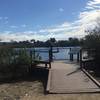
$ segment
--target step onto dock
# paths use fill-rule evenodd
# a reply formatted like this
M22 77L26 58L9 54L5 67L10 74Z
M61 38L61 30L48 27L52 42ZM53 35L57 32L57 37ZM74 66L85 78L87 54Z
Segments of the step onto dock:
M47 87L47 91L50 93L89 93L100 92L100 89L98 85L87 75L84 71L80 70L78 65L69 63L69 64L64 62L58 61L52 63L52 67L49 71L48 82Z

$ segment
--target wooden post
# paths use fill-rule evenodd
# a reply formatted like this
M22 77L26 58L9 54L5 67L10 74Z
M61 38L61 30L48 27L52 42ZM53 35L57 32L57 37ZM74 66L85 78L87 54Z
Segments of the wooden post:
M70 61L73 61L73 54L71 52L71 47L70 49Z
M30 66L28 67L28 71L31 76L32 72L32 50L30 50L30 61L31 59Z
M79 58L80 54L78 51L77 56L77 62L79 62Z
M52 46L50 46L49 55L49 60L52 61L53 61L53 50Z
M33 60L35 60L35 49L33 49Z
M32 50L30 50L30 54L31 66L32 64Z
M49 68L51 68L51 60L52 62L51 57L51 50L49 50Z
M71 56L70 60L73 61L73 54L70 54L70 58Z
M82 48L80 51L80 66L82 69Z

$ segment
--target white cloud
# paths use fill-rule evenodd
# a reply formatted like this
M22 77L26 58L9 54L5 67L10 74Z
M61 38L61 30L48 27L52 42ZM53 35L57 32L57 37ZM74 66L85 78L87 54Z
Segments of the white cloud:
M100 4L100 0L91 0L86 4L91 7L96 6L99 4Z
M11 25L10 28L26 28L27 26L28 25L24 24L19 26L13 25Z
M68 22L64 22L63 24L56 26L59 27L70 27L71 25L72 24Z
M83 25L89 26L90 25L94 26L95 25L96 25L98 17L99 19L100 17L100 10L95 10L91 11L87 12L89 11L85 12L83 12L80 14L80 18L79 22Z
M71 23L65 22L63 24L57 25L53 27L44 29L42 29L38 32L43 33L54 33L66 31L66 32L71 29Z
M26 24L22 24L24 25L22 25L20 26L24 28L28 26Z
M65 10L63 8L59 8L59 11L62 12Z
M49 28L45 29L42 29L38 31L30 31L20 32L14 33L10 31L7 31L2 34L0 34L1 39L3 39L3 41L7 41L14 40L18 41L27 40L33 39L40 40L44 41L50 38L54 37L58 40L67 39L70 37L76 37L76 36L80 37L81 35L77 33L76 35L76 30L77 28L78 30L79 26L74 26L74 24L73 23L65 22L59 25L57 25L53 27L53 26ZM12 28L16 28L16 26L12 26Z
M29 34L31 32L27 33L29 32L19 32L15 33L8 31L4 32L2 33L4 34L0 34L0 38L3 42L4 41L8 42L12 40L21 41L34 39L39 40L43 40L43 41L50 38L50 34L49 34L44 37L44 35L41 35L33 33Z
M53 27L44 28L37 31L31 31L19 32L15 33L9 32L4 32L4 34L0 34L0 36L4 41L17 40L17 41L26 40L34 39L39 40L44 40L42 41L49 39L51 37L55 37L57 39L66 39L70 37L82 37L86 34L85 31L85 30L90 29L94 29L98 24L99 22L100 24L100 0L89 0L84 8L86 9L82 11L78 16L77 20L76 20L72 22L67 22L67 21L61 24L52 26ZM59 8L59 11L62 12L65 10L63 8ZM28 27L25 24L20 27ZM17 28L17 26L10 26L13 28Z
M8 20L8 17L4 17L5 20Z
M53 33L63 31L67 30L67 29L63 27L64 28L56 28L44 29L43 29L38 32L45 33L47 32L48 33Z
M11 26L9 27L11 28L18 28L18 26L13 25Z
M0 20L4 19L2 18L4 17L0 17Z
M5 19L3 20L8 20L8 17L0 17L0 20Z
M40 30L40 32L45 33L53 33L53 36L56 38L63 38L65 39L69 37L84 37L82 36L86 35L85 30L90 29L95 29L93 28L97 27L98 23L100 23L100 8L99 10L100 6L100 0L90 0L89 2L88 0L86 7L85 6L85 11L80 12L80 13L77 20L71 23L67 22L64 23L56 26L57 27L47 28L49 29L44 29Z
M87 2L86 11L88 9L89 10L93 10L98 9L99 11L100 7L100 0L90 0Z
M82 28L83 26L84 30L88 29L92 29L96 27L98 22L100 22L100 0L89 0L91 1L87 1L89 2L87 3L85 11L81 12L80 11L79 20L78 21L81 26ZM99 20L98 21L98 19L99 19Z

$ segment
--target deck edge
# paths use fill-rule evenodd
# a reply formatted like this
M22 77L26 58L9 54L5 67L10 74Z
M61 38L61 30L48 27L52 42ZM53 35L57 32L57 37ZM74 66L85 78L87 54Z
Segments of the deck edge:
M51 69L49 69L48 77L46 90L48 93L50 89L50 85L51 75Z
M84 69L81 70L94 82L100 89L100 82L99 82L91 75Z

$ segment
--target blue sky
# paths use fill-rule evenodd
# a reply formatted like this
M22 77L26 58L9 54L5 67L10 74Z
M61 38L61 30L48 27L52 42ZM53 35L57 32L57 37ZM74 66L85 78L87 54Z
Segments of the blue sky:
M96 25L96 19L100 18L100 0L0 0L0 37L2 41L6 41L15 40L17 41L34 39L39 40L46 40L50 38L50 37L54 37L59 40L60 39L67 39L70 37L81 37L85 35L84 30L92 26L93 29ZM89 22L93 21L92 22L92 23ZM92 15L92 19L91 17Z

